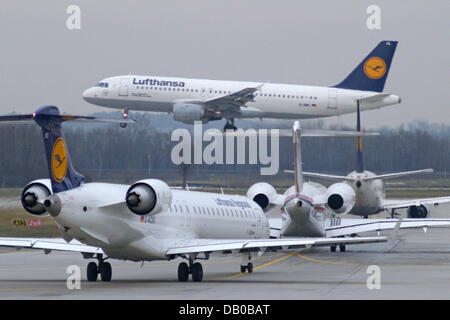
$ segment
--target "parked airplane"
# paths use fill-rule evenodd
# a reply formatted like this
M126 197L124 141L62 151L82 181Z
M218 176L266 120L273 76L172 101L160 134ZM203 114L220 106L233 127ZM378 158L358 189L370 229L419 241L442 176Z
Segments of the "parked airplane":
M98 263L90 262L87 267L87 280L96 281L99 273L103 281L111 281L112 269L106 258L136 261L169 260L181 257L189 261L178 264L178 281L187 281L191 273L193 281L203 281L203 267L197 260L209 258L212 253L241 253L241 272L252 272L251 254L269 248L296 248L381 242L386 241L384 237L350 238L329 238L325 237L278 239L269 239L269 223L258 204L244 196L239 196L172 189L161 180L147 179L138 181L131 186L105 183L84 183L84 177L73 168L61 126L62 122L69 120L94 121L96 118L60 115L57 107L49 106L40 108L33 115L8 116L0 117L0 121L34 120L42 129L49 173L49 179L34 180L26 186L22 193L21 199L24 209L32 215L51 215L58 226L63 239L4 238L0 238L0 246L39 249L47 251L57 250L83 253L84 258L96 258Z
M354 236L363 232L393 229L437 227L450 227L450 219L372 219L368 220L339 218L339 215L350 213L356 202L355 190L349 184L341 182L336 183L327 188L320 184L312 182L304 182L304 173L302 169L302 161L300 141L303 133L297 120L293 128L294 140L295 174L295 185L286 190L284 194L278 194L272 185L264 182L257 183L250 187L247 193L247 197L258 203L265 212L281 209L281 218L273 218L269 220L271 228L271 236L276 238L303 237L340 237L348 235ZM340 251L345 251L345 243L340 246ZM331 251L336 251L336 245L331 245Z
M424 173L433 172L433 169L426 169L378 175L364 169L362 149L362 136L357 137L357 161L356 170L350 173L346 176L330 175L317 173L303 172L304 176L340 181L352 187L356 196L356 200L354 205L349 214L361 216L366 218L370 215L377 214L383 211L390 211L391 217L396 217L396 209L407 209L407 215L411 218L426 218L431 210L430 205L436 206L441 203L450 202L450 196L429 198L409 199L397 199L393 200L385 198L385 190L383 180ZM357 131L361 131L360 116L360 101L357 101ZM286 170L288 173L293 171Z
M129 110L161 112L173 113L175 120L190 124L196 121L206 122L215 120L226 119L224 130L235 129L234 119L259 118L289 119L316 118L333 116L355 112L355 100L365 98L364 110L374 109L400 103L400 97L390 94L382 93L398 41L381 41L359 65L340 83L331 87L304 86L298 85L233 81L226 81L133 75L116 76L103 79L97 85L86 90L82 95L87 102L100 106L121 109L125 119Z

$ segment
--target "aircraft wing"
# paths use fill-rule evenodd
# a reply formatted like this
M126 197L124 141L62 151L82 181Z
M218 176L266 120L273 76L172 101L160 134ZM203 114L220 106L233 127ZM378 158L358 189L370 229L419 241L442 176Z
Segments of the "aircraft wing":
M216 252L229 253L233 251L241 252L244 251L263 251L267 248L291 249L300 248L307 248L323 246L359 244L365 243L386 242L387 237L358 237L356 238L293 238L271 239L230 239L226 240L210 239L202 239L182 240L173 244L166 252L167 255L177 255L199 253L207 253Z
M443 197L428 198L416 199L392 200L389 200L385 199L382 205L384 209L395 209L406 208L410 206L418 206L428 204L433 205L437 205L441 203L443 203L450 202L450 196L445 196Z
M235 92L215 98L208 100L202 102L209 107L213 108L214 110L231 112L240 113L240 107L246 107L246 102L254 101L254 93L261 88L262 84L252 88L245 88L239 91Z
M84 253L95 254L93 253L104 254L101 248L86 245L76 240L68 242L61 238L24 238L2 237L0 240L0 247L5 247L21 249L34 249L48 251L56 250L57 251L62 251Z
M418 219L414 218L406 219L348 219L334 218L330 220L330 226L326 228L326 237L336 237L354 234L358 234L363 232L387 230L417 228L440 227L450 227L450 219L441 218L436 218Z

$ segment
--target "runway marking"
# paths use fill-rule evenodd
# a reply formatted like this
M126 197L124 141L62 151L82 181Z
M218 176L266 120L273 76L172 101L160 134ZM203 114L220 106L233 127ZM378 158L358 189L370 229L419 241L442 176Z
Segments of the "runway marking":
M299 252L296 252L296 255L301 258L312 262L319 263L331 264L335 265L354 266L363 266L366 264L356 264L340 262L336 262L327 260L322 260L311 258L308 257L303 255Z
M292 252L282 257L272 261L266 263L257 267L254 267L253 270L255 271L270 265L284 260L296 254L298 252ZM249 273L239 273L237 274L236 274L224 277L212 279L210 280L217 280L232 279Z

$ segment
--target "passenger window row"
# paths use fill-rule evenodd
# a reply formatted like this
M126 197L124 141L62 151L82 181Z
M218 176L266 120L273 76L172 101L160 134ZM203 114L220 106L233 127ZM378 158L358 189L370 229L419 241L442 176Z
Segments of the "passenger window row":
M190 207L186 205L173 204L169 206L170 212L183 213L183 212L192 213L198 216L216 216L244 218L255 218L258 216L250 210L245 210L234 208L218 208L198 206L194 206Z
M259 93L255 93L255 96L259 96L279 98L292 99L304 99L317 100L317 96L304 96L294 95L278 94L264 93L266 94ZM194 92L199 92L199 89L178 88L164 87L156 87L140 86L136 86L136 89L149 90L169 91ZM229 94L233 93L231 91L221 90L209 90L210 95L211 94L213 93L218 94ZM201 90L204 94L207 91L204 89Z

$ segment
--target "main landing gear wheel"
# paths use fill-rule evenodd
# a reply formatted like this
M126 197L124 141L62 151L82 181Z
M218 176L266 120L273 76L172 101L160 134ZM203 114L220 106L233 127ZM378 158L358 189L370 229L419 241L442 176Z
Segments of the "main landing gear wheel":
M110 263L106 262L102 262L99 267L99 271L101 278L102 281L107 282L111 281L112 275L112 269Z
M248 264L240 267L241 273L246 273L244 272L252 273L253 271L253 265L250 261Z
M333 245L334 246L330 246L330 251L332 252L336 252L336 250L337 246Z
M197 262L193 264L191 268L192 280L195 282L201 282L203 278L203 274L202 265L198 262Z
M97 259L98 259L99 263L92 262L88 263L87 268L87 277L88 281L92 282L97 281L98 275L99 274L100 274L101 280L105 282L107 282L111 281L112 275L112 268L109 262L104 262L102 255L98 255Z
M94 262L90 262L87 266L87 277L88 281L93 282L97 280L98 274L98 268L96 263Z
M345 252L346 250L346 246L345 245L341 245L339 246L340 252Z
M192 274L192 280L195 282L201 282L203 278L203 270L202 266L199 262L193 263L190 260L190 268L187 263L183 262L179 264L178 269L178 281L183 282L187 282L189 277L189 274Z
M178 269L178 281L183 282L187 282L189 277L189 268L187 264L188 263L183 262L179 264Z

